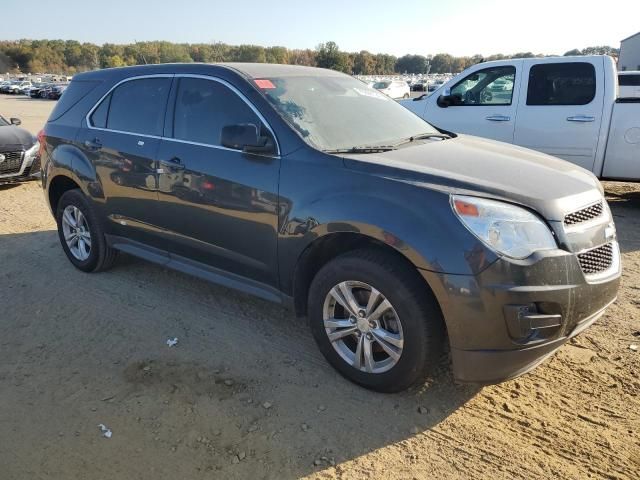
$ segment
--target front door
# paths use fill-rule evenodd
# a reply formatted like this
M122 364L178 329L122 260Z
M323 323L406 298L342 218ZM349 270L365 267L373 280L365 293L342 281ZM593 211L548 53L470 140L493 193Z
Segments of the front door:
M449 106L441 106L437 101L437 96L430 97L428 106L425 112L425 119L436 127L453 132L478 136L511 143L513 138L519 88L519 74L517 70L520 64L499 65L475 70L465 76L450 88L450 95L451 101Z
M560 59L545 59L543 63L535 58L525 61L523 73L528 80L526 87L522 89L514 138L514 143L565 159L589 170L593 169L602 118L602 109L604 94L604 73L602 67L602 58L587 59L576 61Z
M126 81L111 91L90 114L86 128L82 129L77 139L79 146L95 166L105 201L103 207L114 231L134 240L157 246L160 240L155 233L157 222L157 200L156 157L162 133L167 102L172 80L171 76L133 79Z
M159 209L162 227L167 233L167 247L173 257L179 256L181 261L193 260L214 268L234 273L270 286L277 286L277 222L279 157L250 154L221 146L220 139L223 126L252 123L267 132L266 124L238 91L222 80L191 76L177 77L170 103L174 109L159 150Z

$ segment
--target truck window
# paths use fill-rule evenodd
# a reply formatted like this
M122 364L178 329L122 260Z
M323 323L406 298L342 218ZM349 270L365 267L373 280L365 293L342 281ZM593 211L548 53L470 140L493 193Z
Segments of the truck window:
M618 76L619 82L619 86L640 86L640 73L636 74L628 74L620 75Z
M468 106L472 105L476 106L481 105L487 106L494 105L511 105L512 100L515 76L515 67L511 66L500 66L485 69L474 72L461 80L451 89L451 95L453 98L453 102L452 106Z
M547 105L586 105L594 99L596 91L596 81L595 68L591 63L581 62L573 62L569 63L550 63L533 65L530 70L526 104L536 106Z

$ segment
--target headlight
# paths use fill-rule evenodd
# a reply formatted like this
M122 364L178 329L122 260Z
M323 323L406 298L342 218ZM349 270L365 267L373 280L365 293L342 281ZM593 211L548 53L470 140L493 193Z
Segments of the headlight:
M526 258L535 251L553 249L557 248L556 242L551 232L547 226L539 217L527 210L507 203L475 197L452 195L451 202L453 210L465 226L478 238L490 248L501 254L518 259Z
M30 148L26 151L25 152L24 157L25 161L32 161L37 157L39 150L40 145L38 141L36 141L36 143Z

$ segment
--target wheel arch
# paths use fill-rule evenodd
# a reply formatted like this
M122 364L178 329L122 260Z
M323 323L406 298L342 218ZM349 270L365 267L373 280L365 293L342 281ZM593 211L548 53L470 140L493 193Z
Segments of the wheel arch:
M409 270L415 273L415 277L429 292L433 293L431 287L419 272L418 268L405 251L400 250L382 240L362 233L352 232L334 232L321 236L308 244L299 257L295 265L292 284L293 304L296 315L302 317L306 315L309 289L314 277L323 266L339 256L352 251L366 249L376 250L397 258L404 263Z

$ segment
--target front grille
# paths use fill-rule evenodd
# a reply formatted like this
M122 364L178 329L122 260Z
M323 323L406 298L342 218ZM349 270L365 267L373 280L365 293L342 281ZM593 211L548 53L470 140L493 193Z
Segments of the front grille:
M564 225L569 226L584 222L598 217L603 214L603 202L601 201L597 203L590 206L577 211L566 215L564 219Z
M586 275L599 273L605 271L610 268L613 262L613 247L611 243L609 243L582 253L577 255L582 270Z
M23 156L23 152L19 151L17 152L0 152L0 155L3 155L5 157L4 161L0 161L0 175L4 175L8 174L17 173L20 171L22 164Z

